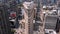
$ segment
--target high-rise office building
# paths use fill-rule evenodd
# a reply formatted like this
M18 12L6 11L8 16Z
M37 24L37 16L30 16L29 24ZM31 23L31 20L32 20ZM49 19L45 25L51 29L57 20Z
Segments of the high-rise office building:
M4 6L2 4L0 7L0 34L11 34L11 31L9 21L7 11L6 7L2 7Z

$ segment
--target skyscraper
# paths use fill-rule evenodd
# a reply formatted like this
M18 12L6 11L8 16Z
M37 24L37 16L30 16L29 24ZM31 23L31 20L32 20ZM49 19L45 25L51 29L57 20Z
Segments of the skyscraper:
M2 4L0 7L0 34L11 34L11 31L9 21L7 11L6 7L2 7L4 6Z

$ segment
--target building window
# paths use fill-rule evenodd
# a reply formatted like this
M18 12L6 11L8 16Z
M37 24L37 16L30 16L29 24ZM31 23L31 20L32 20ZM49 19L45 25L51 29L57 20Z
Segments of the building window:
M58 4L58 7L60 7L60 4ZM59 3L60 3L60 2L59 1Z
M22 22L22 28L26 29L25 28L25 24L26 23Z
M25 29L25 23L23 21L20 25L20 29L21 28Z

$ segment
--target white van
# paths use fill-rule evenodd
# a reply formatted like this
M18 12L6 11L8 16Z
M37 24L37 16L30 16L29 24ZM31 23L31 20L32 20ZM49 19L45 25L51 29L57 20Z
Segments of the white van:
M45 29L45 34L57 34L55 30L51 29Z

